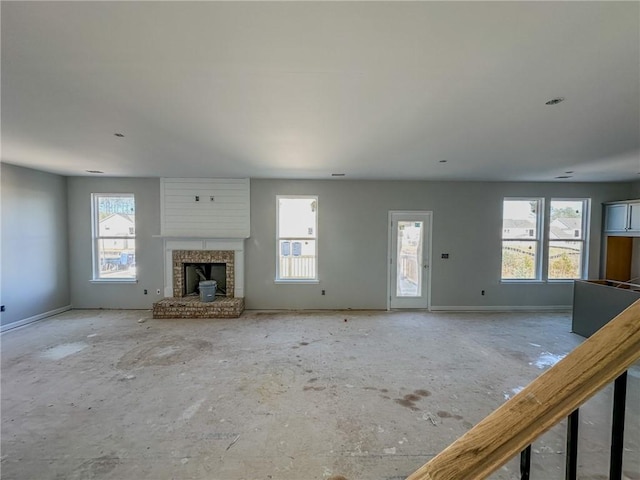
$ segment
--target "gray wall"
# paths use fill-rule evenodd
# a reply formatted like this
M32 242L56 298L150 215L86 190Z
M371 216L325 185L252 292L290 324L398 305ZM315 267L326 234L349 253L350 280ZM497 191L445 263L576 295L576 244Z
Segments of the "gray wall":
M2 326L67 307L70 303L68 261L67 181L65 177L2 163L0 167L1 171L1 274L0 302L6 306L6 311L0 315Z
M640 181L638 181L631 184L631 190L630 199L636 199L640 198Z
M499 280L501 256L501 203L504 196L592 197L592 214L589 277L599 277L601 202L630 197L631 184L489 183L404 182L347 181L251 180L251 236L246 242L245 275L246 304L249 309L386 308L388 215L389 210L429 210L433 215L432 307L528 307L564 306L572 304L572 284L501 284ZM162 239L152 237L160 233L159 179L73 177L68 179L70 238L71 301L75 308L149 308L157 298L156 288L164 288ZM138 284L91 284L91 193L132 193L136 194ZM275 284L275 197L279 194L317 194L319 198L319 285L297 285ZM450 253L449 260L440 259L440 253ZM319 294L324 288L326 296Z
M162 248L162 239L152 237L160 233L160 196L159 178L116 178L70 177L68 183L70 263L71 287L71 300L74 308L112 308L135 309L150 308L153 302L162 297L155 294L157 289L163 290L164 263ZM138 282L134 284L121 284L92 283L92 250L91 193L131 193L135 194L136 210L136 255ZM143 290L148 289L148 294L144 295Z
M284 308L358 308L381 309L386 307L388 210L428 210L433 215L432 307L555 306L571 304L572 284L500 284L500 260L501 204L503 196L592 197L591 239L589 262L589 278L599 277L601 202L640 196L640 182L627 184L483 183L258 180L251 180L251 237L246 241L245 286L247 307L255 309ZM156 289L163 289L164 262L161 239L152 237L160 233L159 179L73 177L67 178L2 163L2 273L1 298L8 310L2 314L2 325L42 314L72 304L74 308L149 308L157 298ZM136 197L138 284L114 284L92 283L91 238L91 193L134 193ZM315 194L319 196L319 285L275 285L275 197L279 194ZM440 259L440 253L450 253L449 260Z
M433 211L432 307L449 307L563 306L572 304L572 283L500 284L501 249L501 207L503 196L577 197L592 198L591 241L589 248L589 277L596 278L600 275L601 202L629 197L631 184L523 183L474 183L420 182L251 180L251 238L247 239L245 264L246 280L246 306L251 309L342 308L386 309L387 282L388 210L424 210ZM275 197L280 194L311 194L319 196L318 218L319 224L319 285L275 284ZM440 258L440 253L450 253L447 261ZM324 288L326 296L320 294Z

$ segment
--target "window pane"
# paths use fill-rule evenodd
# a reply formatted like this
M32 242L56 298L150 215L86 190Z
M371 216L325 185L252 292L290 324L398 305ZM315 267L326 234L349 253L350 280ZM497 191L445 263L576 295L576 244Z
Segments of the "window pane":
M581 278L582 274L581 270L583 242L567 241L550 241L549 246L549 264L548 279L577 279Z
M502 279L536 279L536 266L537 242L533 241L502 241Z
M279 222L278 229L278 237L301 238L316 238L316 230L317 202L315 198L279 198L279 213L278 218Z
M550 205L550 219L549 240L560 239L584 239L583 234L583 210L584 202L581 200L573 201L551 200Z
M99 261L99 270L98 278L105 279L136 279L135 248L135 239L102 238L97 240L97 254Z
M503 224L502 239L537 239L537 218L539 207L539 201L535 199L529 200L504 200L503 207Z
M279 244L279 279L316 279L316 240L311 240L280 239Z
M96 229L95 248L94 257L96 261L95 270L96 268L95 278L102 279L136 279L135 234L135 200L133 195L104 195L96 194L93 196L94 202L94 213L97 224Z
M397 248L397 256L398 262L396 276L397 274L397 289L396 296L401 297L416 297L422 295L421 276L423 231L423 222L407 221L398 221Z

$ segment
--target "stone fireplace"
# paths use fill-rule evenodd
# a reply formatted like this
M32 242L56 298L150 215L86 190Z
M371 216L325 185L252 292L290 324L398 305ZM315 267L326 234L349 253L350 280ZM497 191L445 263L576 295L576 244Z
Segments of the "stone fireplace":
M244 277L244 240L193 239L195 240L165 239L165 299L153 304L153 318L238 318L244 309L243 287ZM193 293L194 284L199 283L202 275L208 280L217 280L219 288L217 291L215 300L211 302L200 302L199 296ZM193 271L199 272L196 279L193 278Z
M173 277L173 297L185 297L189 289L185 289L187 274L187 267L194 265L206 265L210 268L203 268L207 280L217 279L219 285L223 285L224 292L224 296L229 297L235 297L235 251L205 250L174 250L172 253ZM212 273L216 270L214 266L219 266L224 265L224 283L221 278L216 279Z

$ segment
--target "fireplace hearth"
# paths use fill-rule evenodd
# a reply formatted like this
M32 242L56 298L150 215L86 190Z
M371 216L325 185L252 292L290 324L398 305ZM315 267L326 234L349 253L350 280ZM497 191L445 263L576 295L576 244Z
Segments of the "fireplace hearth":
M234 250L171 250L172 284L173 297L164 299L153 304L153 318L238 318L244 309L244 298L235 298L236 265ZM197 294L199 281L214 280L218 283L215 300L211 302L200 302Z

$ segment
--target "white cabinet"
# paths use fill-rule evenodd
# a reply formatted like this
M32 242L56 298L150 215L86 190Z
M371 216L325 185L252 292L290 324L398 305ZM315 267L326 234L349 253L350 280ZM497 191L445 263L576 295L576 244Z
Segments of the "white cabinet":
M636 236L632 234L640 235L640 200L629 201L605 204L605 220L604 231L607 233L620 234L624 234L628 236Z
M630 231L640 232L640 202L628 203L628 227Z
M610 204L605 206L605 232L625 232L627 229L627 203L623 204Z

